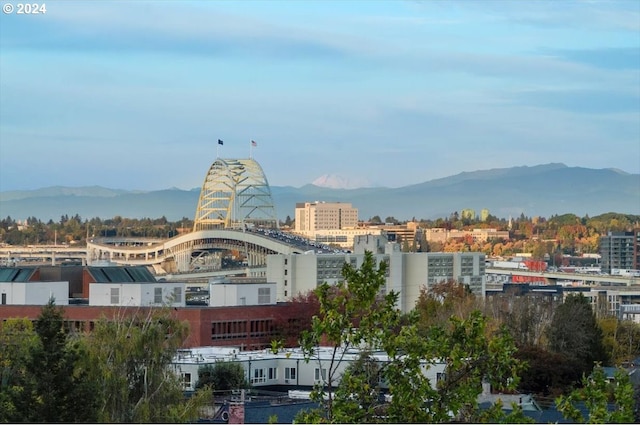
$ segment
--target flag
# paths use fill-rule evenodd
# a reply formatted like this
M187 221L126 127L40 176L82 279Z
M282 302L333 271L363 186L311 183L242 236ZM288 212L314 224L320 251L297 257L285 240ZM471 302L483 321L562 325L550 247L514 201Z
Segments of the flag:
M257 143L255 141L251 140L251 144L253 147L257 147Z
M224 144L222 140L218 139L218 143L219 145L223 145Z

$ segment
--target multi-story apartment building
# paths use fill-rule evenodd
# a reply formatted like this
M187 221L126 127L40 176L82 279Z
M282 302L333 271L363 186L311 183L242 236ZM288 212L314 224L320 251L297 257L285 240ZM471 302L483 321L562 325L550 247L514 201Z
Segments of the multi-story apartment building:
M373 252L377 262L387 261L389 265L387 272L386 292L392 290L400 294L397 307L405 313L413 309L423 287L427 288L434 284L447 281L452 279L469 286L471 290L479 296L483 296L485 285L485 254L477 252L460 252L402 253L398 243L387 243L384 237L365 236L357 239L353 254L319 254L311 253L303 255L296 254L286 255L276 254L267 257L267 281L276 283L278 301L285 301L314 289L324 282L334 284L342 280L341 270L345 262L359 268L363 262L365 249Z
M640 269L640 227L630 232L608 232L608 235L600 237L600 251L602 262L602 271L610 274L615 270L636 270Z

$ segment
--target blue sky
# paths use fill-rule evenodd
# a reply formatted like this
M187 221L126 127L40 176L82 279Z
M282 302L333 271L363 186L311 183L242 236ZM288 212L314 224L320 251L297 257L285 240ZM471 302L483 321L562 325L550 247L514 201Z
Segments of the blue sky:
M327 1L222 1L192 2L156 1L47 1L45 15L2 14L0 18L0 191L38 188L56 185L150 190L199 187L216 154L218 138L223 140L220 157L248 158L251 138L259 144L253 151L272 185L302 186L327 173L377 185L397 187L474 170L558 162L587 168L614 168L640 174L640 1Z

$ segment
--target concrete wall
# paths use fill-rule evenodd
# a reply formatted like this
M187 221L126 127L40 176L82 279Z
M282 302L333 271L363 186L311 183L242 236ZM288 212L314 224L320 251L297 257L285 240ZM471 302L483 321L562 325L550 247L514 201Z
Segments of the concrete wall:
M54 297L56 305L68 305L69 301L68 288L68 282L0 282L0 304L4 299L7 305L46 305L49 301L51 297Z
M155 306L168 305L174 307L182 307L186 305L185 300L185 288L183 283L139 283L128 282L124 283L91 283L89 286L89 305L96 306L144 306L157 305ZM111 288L117 288L119 292L118 303L112 303L111 296ZM162 291L162 302L157 303L155 299L155 289L159 287ZM173 300L174 288L178 288L180 292L180 300Z
M209 285L210 295L209 306L214 307L251 305L268 305L276 303L276 283L214 283ZM268 301L260 300L260 289L269 289L269 295Z

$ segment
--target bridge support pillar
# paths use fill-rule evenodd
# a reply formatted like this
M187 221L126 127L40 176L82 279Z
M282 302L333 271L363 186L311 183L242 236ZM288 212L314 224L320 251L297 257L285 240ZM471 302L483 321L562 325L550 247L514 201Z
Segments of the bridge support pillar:
M56 265L56 260L55 253L56 252L52 251L51 256L51 265L54 266Z

